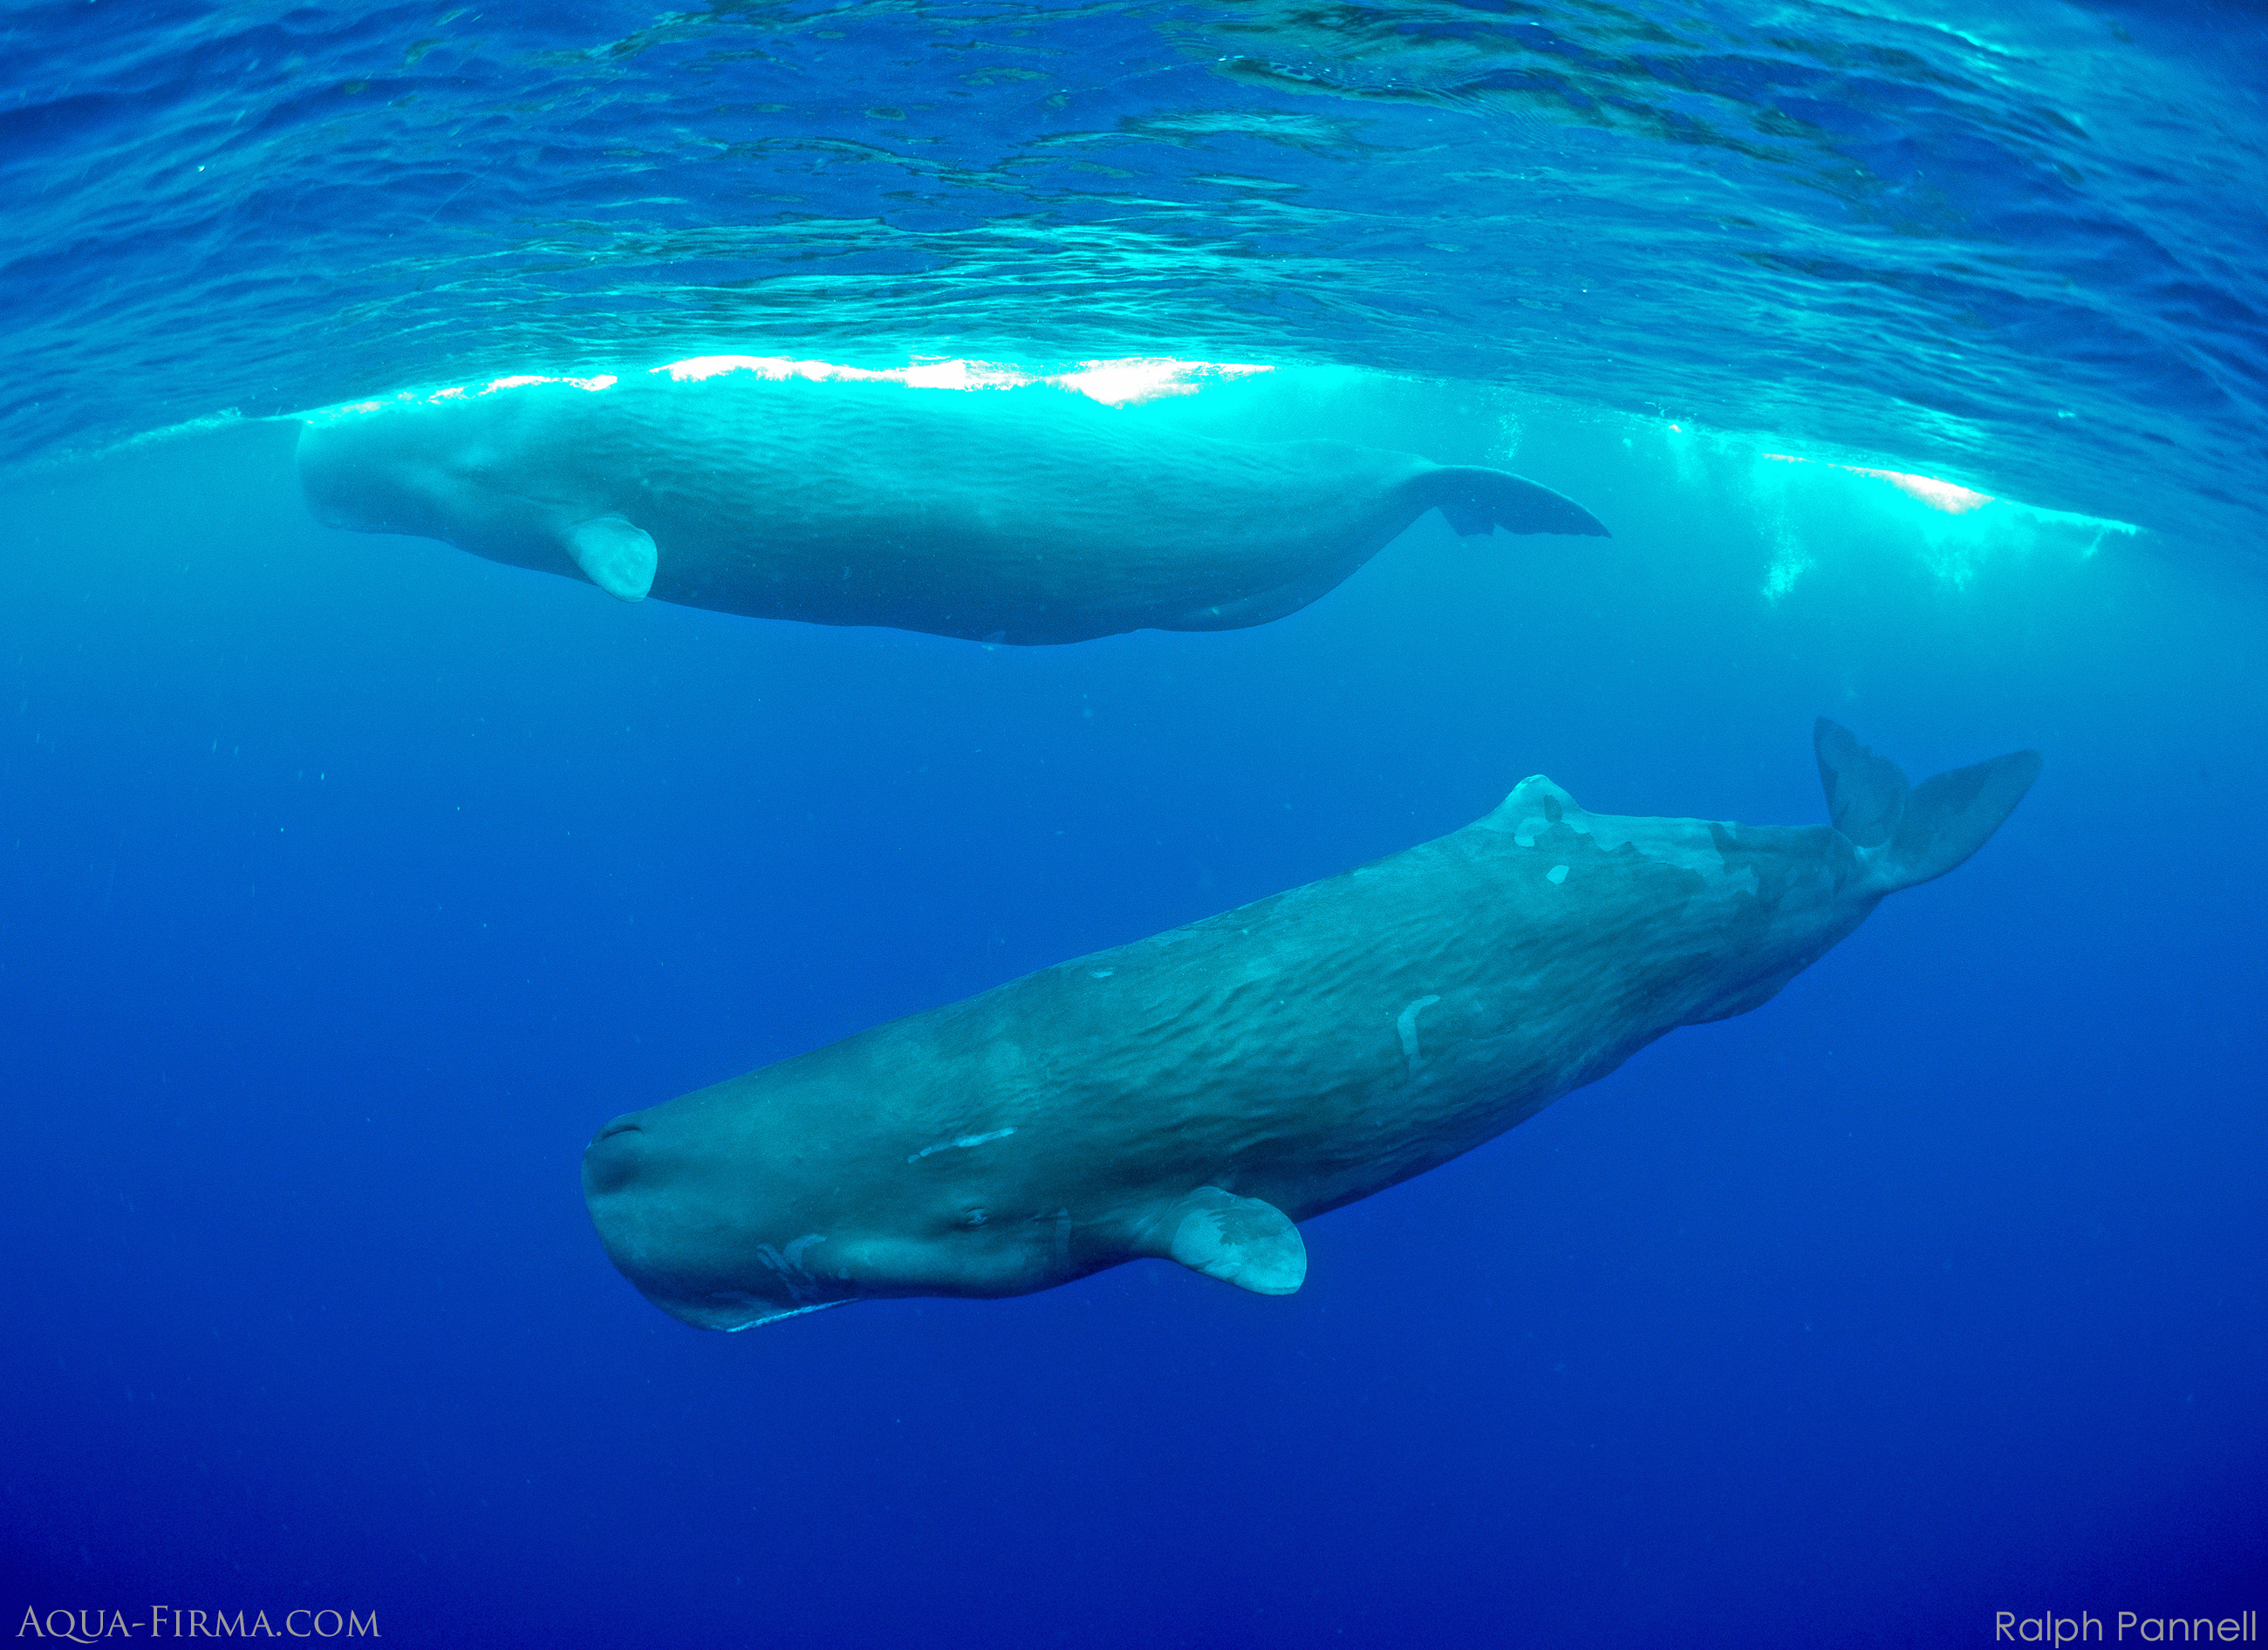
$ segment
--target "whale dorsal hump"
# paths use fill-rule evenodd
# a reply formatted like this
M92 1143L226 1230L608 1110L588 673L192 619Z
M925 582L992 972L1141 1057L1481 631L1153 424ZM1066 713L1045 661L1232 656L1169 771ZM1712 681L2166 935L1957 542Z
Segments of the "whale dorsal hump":
M1202 1186L1168 1208L1159 1226L1169 1236L1168 1256L1189 1268L1252 1292L1272 1295L1290 1294L1300 1287L1307 1271L1305 1247L1294 1224L1279 1209L1263 1200L1236 1196L1215 1186Z
M658 566L658 551L652 536L618 514L608 514L580 522L567 530L564 539L570 555L593 583L623 601L638 601L649 593Z
M1568 792L1543 774L1534 774L1521 781L1497 808L1478 823L1484 827L1512 833L1520 847L1533 846L1535 839L1565 818L1579 831L1590 831L1589 816Z

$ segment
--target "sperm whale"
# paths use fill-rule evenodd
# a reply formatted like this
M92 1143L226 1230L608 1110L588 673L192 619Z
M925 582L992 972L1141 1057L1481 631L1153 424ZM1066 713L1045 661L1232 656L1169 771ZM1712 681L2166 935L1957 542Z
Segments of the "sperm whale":
M1263 624L1331 590L1430 509L1462 534L1607 534L1590 512L1547 488L1504 472L1335 441L1244 441L1168 432L1077 393L1046 385L970 392L749 370L685 377L504 379L482 390L360 404L306 419L297 448L304 494L318 520L337 528L435 538L496 561L584 578L623 600L657 599L740 614L843 626L882 626L993 642L1060 644L1139 629L1219 630Z
M1833 824L1800 829L1590 813L1545 777L1525 779L1493 812L1456 832L1357 869L900 1020L614 1121L599 1132L582 1160L586 1204L613 1263L657 1306L694 1325L730 1330L859 1299L924 1294L998 1297L1045 1288L1138 1258L1163 1258L1263 1295L1297 1290L1307 1267L1297 1223L1438 1166L1514 1126L1672 1030L1752 1010L1855 929L1884 897L1947 873L1980 847L2022 798L2041 766L2036 752L2017 752L1911 786L1896 766L1822 720L1814 743Z

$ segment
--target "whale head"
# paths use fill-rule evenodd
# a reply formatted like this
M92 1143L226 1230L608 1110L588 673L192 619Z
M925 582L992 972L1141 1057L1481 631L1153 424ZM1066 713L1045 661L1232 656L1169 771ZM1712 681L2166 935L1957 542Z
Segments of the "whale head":
M718 1150L718 1138L667 1105L618 1117L600 1130L584 1153L582 1176L587 1206L606 1250L618 1270L657 1307L696 1327L733 1331L858 1298L859 1293L822 1252L831 1235L824 1230L792 1230L802 1211L794 1188L767 1170L762 1151Z
M319 523L336 529L435 538L483 557L540 571L582 575L623 601L643 599L653 583L659 555L652 536L619 513L609 501L622 489L617 482L561 455L573 445L554 427L556 414L534 398L506 398L497 406L410 403L352 410L301 424L296 461L306 503Z
M502 517L488 480L497 459L476 443L436 441L431 427L440 421L431 410L387 408L352 416L303 424L297 448L297 467L310 512L324 525L350 531L412 534L454 542L491 515Z

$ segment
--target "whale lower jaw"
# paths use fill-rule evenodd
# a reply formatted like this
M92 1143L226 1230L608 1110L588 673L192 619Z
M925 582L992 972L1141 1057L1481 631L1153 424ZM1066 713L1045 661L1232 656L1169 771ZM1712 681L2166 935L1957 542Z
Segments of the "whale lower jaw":
M728 1323L696 1324L697 1327L721 1329L725 1332L734 1332L792 1317L821 1311L834 1307L852 1303L852 1300L845 1299L785 1309L770 1308L739 1322ZM686 1316L685 1321L691 1323L696 1321Z
M850 1296L799 1305L784 1305L750 1292L721 1291L696 1299L661 1297L641 1288L640 1293L648 1302L668 1315L695 1328L731 1333L856 1302L860 1296Z
M1068 1211L1053 1221L1049 1256L1027 1255L1011 1265L982 1268L948 1281L936 1271L916 1279L902 1266L861 1284L844 1278L821 1281L799 1271L780 1280L792 1304L750 1289L718 1289L697 1294L665 1294L640 1284L640 1293L659 1309L697 1329L734 1332L862 1300L939 1294L998 1299L1054 1287L1094 1271L1142 1258L1166 1259L1251 1293L1279 1296L1298 1292L1307 1272L1307 1255L1295 1223L1275 1205L1207 1184L1157 1203L1129 1229L1121 1229L1107 1257L1071 1258ZM856 1291L830 1300L794 1301L794 1295L843 1287ZM851 1263L855 1271L876 1258L862 1255ZM636 1267L615 1262L637 1283Z

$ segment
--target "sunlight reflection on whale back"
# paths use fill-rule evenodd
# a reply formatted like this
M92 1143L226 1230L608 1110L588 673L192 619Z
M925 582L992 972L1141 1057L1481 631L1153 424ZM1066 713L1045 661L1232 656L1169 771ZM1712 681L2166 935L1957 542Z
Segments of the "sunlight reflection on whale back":
M1123 407L1160 399L1195 394L1208 383L1225 383L1275 371L1273 365L1144 356L1086 360L1066 372L1030 371L1018 365L954 357L916 357L904 368L865 369L814 359L739 355L716 355L685 358L646 370L677 383L697 383L741 372L772 382L893 383L911 388L968 392L1046 386L1071 391L1103 405ZM616 373L586 375L517 373L500 376L478 385L453 385L426 392L405 391L387 398L368 398L291 415L304 420L328 421L376 412L391 404L454 402L536 385L563 385L597 394L622 382Z

